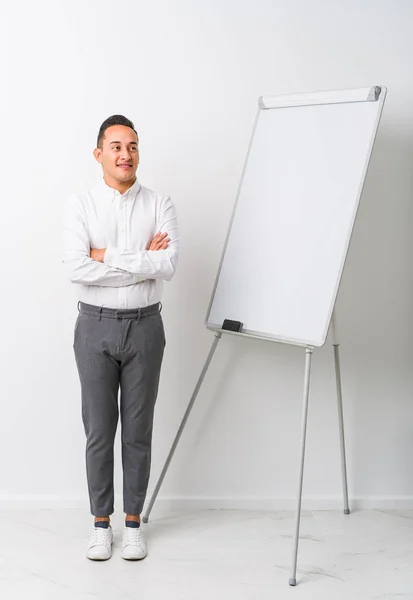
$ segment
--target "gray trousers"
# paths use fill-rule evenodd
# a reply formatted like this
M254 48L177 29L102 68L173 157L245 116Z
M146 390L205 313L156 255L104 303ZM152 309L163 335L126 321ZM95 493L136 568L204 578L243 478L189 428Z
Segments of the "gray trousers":
M114 512L114 489L113 482L114 460L114 441L119 415L118 394L120 388L120 404L123 476L123 508L125 513L138 516L142 511L146 495L150 471L153 418L165 342L165 337L159 304L139 309L116 310L79 303L79 314L75 325L74 350L81 386L83 422L87 440L86 447L86 465L91 514L98 517L108 516Z

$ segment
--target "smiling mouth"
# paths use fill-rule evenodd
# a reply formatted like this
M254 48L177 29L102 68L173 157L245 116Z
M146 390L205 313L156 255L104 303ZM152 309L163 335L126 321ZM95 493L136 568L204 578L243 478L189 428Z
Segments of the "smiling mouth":
M132 168L132 165L130 164L121 164L117 166L124 169L126 169Z

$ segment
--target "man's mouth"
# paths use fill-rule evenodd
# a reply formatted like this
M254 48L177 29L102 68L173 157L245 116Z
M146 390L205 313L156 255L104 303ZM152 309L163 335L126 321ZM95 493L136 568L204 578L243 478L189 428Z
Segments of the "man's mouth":
M123 164L119 164L118 166L119 168L126 169L126 170L132 168L132 165L130 164L125 163Z

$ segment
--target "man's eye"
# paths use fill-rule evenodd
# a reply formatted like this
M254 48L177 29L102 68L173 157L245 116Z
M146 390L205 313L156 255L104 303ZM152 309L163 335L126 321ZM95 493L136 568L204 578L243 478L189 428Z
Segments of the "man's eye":
M114 147L111 148L115 150L120 150L120 146L116 146Z

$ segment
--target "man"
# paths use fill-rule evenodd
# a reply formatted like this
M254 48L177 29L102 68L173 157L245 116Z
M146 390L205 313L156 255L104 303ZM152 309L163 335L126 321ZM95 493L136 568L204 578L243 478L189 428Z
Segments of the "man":
M82 415L86 436L86 467L91 511L95 518L93 531L87 550L87 558L94 560L105 560L111 557L112 535L110 516L114 510L113 466L113 448L119 413L118 392L120 387L120 411L122 431L123 507L126 514L122 546L122 559L137 560L146 557L147 551L140 526L140 516L146 495L150 469L153 417L165 341L164 330L160 312L163 280L170 280L175 271L178 257L178 236L176 214L172 201L140 185L136 177L139 160L138 137L132 122L121 115L114 115L106 120L100 128L94 157L102 165L103 181L86 193L72 196L66 206L64 218L64 261L70 281L77 284L79 314L75 325L74 350L81 385Z

